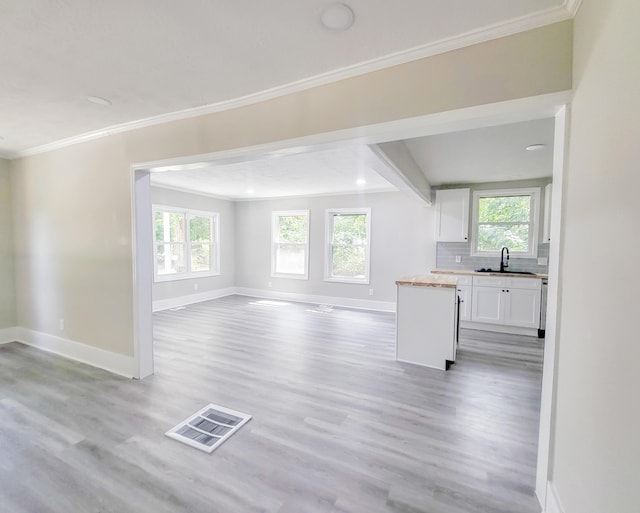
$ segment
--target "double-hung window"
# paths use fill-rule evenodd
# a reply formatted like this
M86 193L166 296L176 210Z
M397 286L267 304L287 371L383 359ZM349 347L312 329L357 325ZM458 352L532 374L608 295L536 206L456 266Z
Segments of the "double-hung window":
M370 220L371 214L370 209L360 209L335 209L327 210L326 229L326 263L325 280L332 281L369 284L370 244Z
M479 256L496 256L500 254L501 248L508 247L511 256L515 256L535 258L537 255L540 188L525 188L521 189L485 191L473 191L472 255Z
M153 211L155 238L155 281L164 281L215 275L219 274L219 213L198 211L161 206L154 206Z
M309 210L297 210L295 211L273 211L272 216L272 276L289 278L308 279L309 245Z

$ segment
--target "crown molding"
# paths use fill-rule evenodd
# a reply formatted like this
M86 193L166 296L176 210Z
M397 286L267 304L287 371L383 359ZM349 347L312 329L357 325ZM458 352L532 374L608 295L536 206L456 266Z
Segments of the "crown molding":
M335 70L308 78L241 97L212 104L178 111L112 126L56 141L14 153L12 158L28 157L107 136L165 123L201 116L254 104L376 71L440 54L567 20L572 18L568 5L578 8L581 0L565 0L565 4L477 29L455 36Z
M583 0L565 0L564 5L565 8L568 12L572 18L575 17L581 6Z

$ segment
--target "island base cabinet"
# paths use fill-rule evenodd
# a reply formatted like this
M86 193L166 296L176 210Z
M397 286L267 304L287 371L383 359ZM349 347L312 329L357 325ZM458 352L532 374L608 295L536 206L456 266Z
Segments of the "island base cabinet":
M449 362L455 361L456 351L457 294L455 288L423 287L398 285L397 310L396 359L402 361L439 369L446 370Z

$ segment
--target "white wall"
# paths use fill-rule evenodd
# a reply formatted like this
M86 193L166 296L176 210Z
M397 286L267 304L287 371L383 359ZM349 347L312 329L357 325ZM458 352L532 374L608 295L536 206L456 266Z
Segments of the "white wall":
M640 311L638 259L640 252L638 192L640 188L640 59L637 52L640 47L640 3L636 0L584 0L575 21L574 87L575 93L572 109L569 167L566 179L561 287L562 295L558 348L556 407L551 464L551 479L565 513L637 513L640 509L640 342L637 323Z
M235 208L233 202L201 195L193 194L156 187L152 187L152 200L154 204L207 211L220 213L220 275L154 283L153 288L153 298L154 302L197 294L201 297L212 291L233 287L235 279ZM193 285L198 285L197 291Z
M243 288L262 289L271 291L388 302L394 302L396 295L395 280L407 274L424 273L435 267L435 244L433 240L433 207L427 207L399 192L319 197L264 201L238 202L236 206L236 222L238 229L236 237L236 285ZM349 208L354 207L371 207L371 251L370 285L324 282L325 257L325 211L329 208ZM302 280L271 277L271 213L275 210L291 210L310 209L310 259L309 280ZM373 297L369 295L369 288L374 289Z
M567 21L482 43L247 106L115 134L46 153L14 160L11 164L13 208L15 230L17 323L26 329L59 336L106 351L130 357L134 354L134 311L132 231L132 164L247 147L352 129L383 124L387 122L563 91L571 88L570 72L572 23ZM59 330L59 318L65 318L65 330Z
M12 212L12 202L10 180L9 162L0 158L0 329L9 328L16 326L16 316L14 270Z

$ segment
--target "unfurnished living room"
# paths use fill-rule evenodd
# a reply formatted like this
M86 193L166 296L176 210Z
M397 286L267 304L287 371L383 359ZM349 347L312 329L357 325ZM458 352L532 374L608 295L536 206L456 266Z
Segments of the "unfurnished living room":
M187 2L0 1L0 466L0 513L157 512L637 513L640 509L640 348L631 322L638 314L635 235L639 223L637 141L640 135L638 2L631 0L364 1Z

